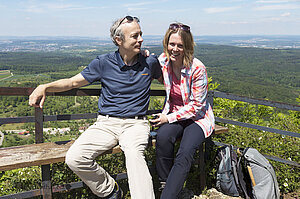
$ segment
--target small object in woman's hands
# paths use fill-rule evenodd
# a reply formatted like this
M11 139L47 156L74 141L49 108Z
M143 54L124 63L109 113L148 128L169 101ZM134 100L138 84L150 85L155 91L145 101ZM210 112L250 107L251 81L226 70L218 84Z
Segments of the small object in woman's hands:
M152 117L153 118L149 120L150 124L153 125L157 124L159 122L154 122L152 121L156 119L160 116L157 115L155 115Z

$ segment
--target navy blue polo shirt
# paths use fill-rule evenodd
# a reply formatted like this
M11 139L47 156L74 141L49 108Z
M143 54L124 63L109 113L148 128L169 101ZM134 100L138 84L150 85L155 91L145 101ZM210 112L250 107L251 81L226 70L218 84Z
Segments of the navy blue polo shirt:
M147 58L140 54L139 55L137 63L132 66L127 66L123 61L118 50L116 52L100 55L95 58L81 73L86 80L90 83L97 81L100 81L102 87L98 102L99 112L100 114L122 117L128 117L145 115L147 111L149 103L149 98L150 86L152 78L158 78L162 75L160 65L156 57L152 55Z

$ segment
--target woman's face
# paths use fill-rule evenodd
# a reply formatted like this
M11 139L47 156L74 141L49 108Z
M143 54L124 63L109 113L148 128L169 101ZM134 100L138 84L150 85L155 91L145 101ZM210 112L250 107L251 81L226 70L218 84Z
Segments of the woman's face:
M168 52L170 56L170 60L173 62L183 63L183 57L184 53L183 44L181 37L178 33L172 33L169 39L168 46Z

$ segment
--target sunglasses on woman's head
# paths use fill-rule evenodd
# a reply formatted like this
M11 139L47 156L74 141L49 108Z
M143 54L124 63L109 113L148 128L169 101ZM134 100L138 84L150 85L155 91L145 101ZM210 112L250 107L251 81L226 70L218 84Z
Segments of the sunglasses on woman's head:
M120 22L118 26L118 27L123 23L126 18L127 20L127 22L132 22L133 20L137 20L135 21L140 22L138 18L136 17L129 16L125 16Z
M190 31L190 27L186 25L182 24L172 23L174 24L170 24L169 29L174 30L176 30L180 28L182 30L188 32Z

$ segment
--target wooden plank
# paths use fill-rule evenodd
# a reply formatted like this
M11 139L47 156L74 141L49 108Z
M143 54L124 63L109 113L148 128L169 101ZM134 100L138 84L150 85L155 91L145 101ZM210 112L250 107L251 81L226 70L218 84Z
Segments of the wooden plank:
M27 145L12 147L4 148L0 148L0 171L4 171L9 170L26 167L51 164L65 161L65 156L67 151L74 141L60 141L62 142L47 143L43 143ZM218 134L229 131L226 127L223 127L216 124L215 134ZM113 154L121 152L120 146L117 146L107 151L102 155L107 154ZM152 146L156 147L155 146L155 139L152 140Z
M4 148L0 148L0 171L4 171L9 170L26 167L51 164L65 161L65 157L66 153L71 145L72 145L74 141L67 141L63 142L49 143L44 143L27 145L12 147ZM107 151L102 155L107 154L112 154L121 152L120 146L117 146Z
M68 149L74 141L67 141L69 142L46 143L35 144L4 148L0 148L0 171L10 170L25 167L43 165L50 164L65 161L65 155Z
M33 92L34 88L18 87L0 87L0 96L28 96Z
M228 128L226 127L221 126L217 125L215 125L215 129L214 134L219 135L217 134L221 134L227 132L228 132Z

